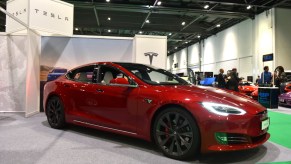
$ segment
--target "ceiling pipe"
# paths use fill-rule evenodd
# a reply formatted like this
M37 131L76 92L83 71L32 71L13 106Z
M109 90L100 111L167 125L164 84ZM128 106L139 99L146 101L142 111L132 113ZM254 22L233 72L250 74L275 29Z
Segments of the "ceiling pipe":
M97 10L95 6L93 9L94 9L94 13L96 18L98 29L98 30L101 36L101 33L102 35L100 27L100 23Z
M192 24L198 20L205 16L205 14L201 14L201 15L194 19L190 22L184 27L179 31L181 31L185 30L187 28ZM206 13L209 12L215 8L218 4L215 4L215 5L210 8L211 9L206 10ZM170 38L172 38L178 34L175 34L177 33L173 34Z
M155 0L154 5L152 7L150 6L151 7L150 10L147 15L144 21L143 22L142 27L141 25L141 30L143 28L145 24L152 12L152 10L156 5L159 0Z

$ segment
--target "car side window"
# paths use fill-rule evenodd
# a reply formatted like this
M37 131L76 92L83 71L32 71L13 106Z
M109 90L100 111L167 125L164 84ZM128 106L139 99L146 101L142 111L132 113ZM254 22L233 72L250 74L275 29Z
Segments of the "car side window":
M95 65L91 65L93 66L87 66L79 68L76 69L71 71L67 74L67 78L74 81L88 83L96 83L97 77L98 67Z
M127 75L124 74L124 73L117 69L110 66L103 65L100 69L97 83L100 83L104 85L120 83L121 80L122 82L122 84L129 84L129 81Z

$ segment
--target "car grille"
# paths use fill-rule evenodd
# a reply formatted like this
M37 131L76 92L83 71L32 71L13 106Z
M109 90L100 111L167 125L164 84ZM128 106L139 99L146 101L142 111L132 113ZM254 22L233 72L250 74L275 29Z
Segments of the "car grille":
M239 144L248 143L249 141L247 137L247 136L239 134L227 134L227 138L228 144Z
M250 144L259 142L265 138L267 133L264 134L259 136L254 137L246 136L248 135L238 134L229 134L228 132L227 137L227 143L228 145L245 144Z

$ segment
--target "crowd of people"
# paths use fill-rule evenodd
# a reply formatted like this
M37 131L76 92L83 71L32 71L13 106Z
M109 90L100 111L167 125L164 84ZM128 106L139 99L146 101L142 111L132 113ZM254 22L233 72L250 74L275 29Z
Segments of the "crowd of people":
M278 66L275 70L273 74L270 71L269 73L269 68L270 67L266 66L263 68L264 70L261 74L256 80L256 84L259 86L266 87L270 87L274 85L275 87L279 87L282 94L284 87L281 86L281 84L287 82L286 72L285 74L284 69L282 66ZM237 69L235 68L232 69L232 70L225 75L224 72L223 68L219 70L219 74L217 77L217 85L219 88L223 88L236 91L240 91L238 89L239 83L242 79L238 77ZM273 80L274 77L274 82Z
M219 70L220 73L219 74L217 77L217 83L219 88L223 88L236 91L238 92L239 90L238 88L240 80L241 80L238 76L237 70L238 69L234 68L232 70L225 75L224 72L224 70L222 69Z

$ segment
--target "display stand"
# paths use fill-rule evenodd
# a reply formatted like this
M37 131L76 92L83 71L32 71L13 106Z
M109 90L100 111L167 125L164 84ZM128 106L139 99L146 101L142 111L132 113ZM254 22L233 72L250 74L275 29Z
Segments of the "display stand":
M262 105L267 108L278 108L278 104L279 88L277 87L259 87L258 90L258 102Z

